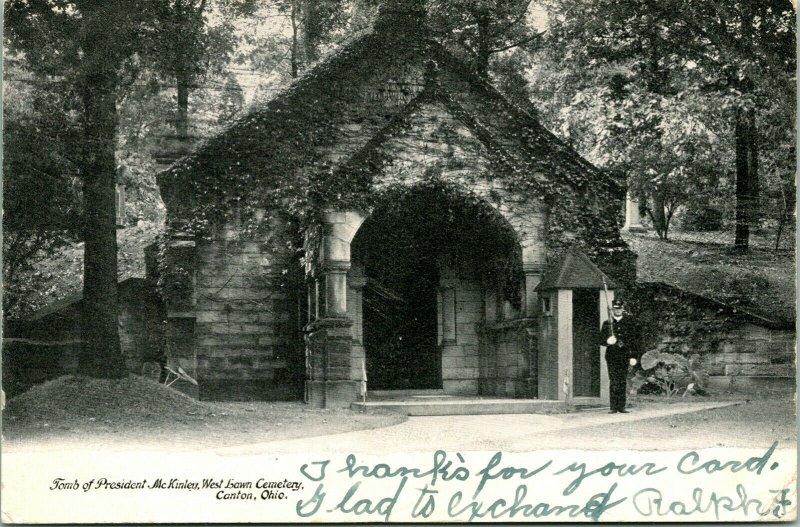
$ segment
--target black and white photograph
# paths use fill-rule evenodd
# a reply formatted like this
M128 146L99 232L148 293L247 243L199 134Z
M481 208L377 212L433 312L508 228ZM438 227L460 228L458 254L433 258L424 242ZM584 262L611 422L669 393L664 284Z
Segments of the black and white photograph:
M2 123L2 420L0 520L5 524L195 524L558 522L792 522L797 520L796 203L797 8L795 0L4 0Z

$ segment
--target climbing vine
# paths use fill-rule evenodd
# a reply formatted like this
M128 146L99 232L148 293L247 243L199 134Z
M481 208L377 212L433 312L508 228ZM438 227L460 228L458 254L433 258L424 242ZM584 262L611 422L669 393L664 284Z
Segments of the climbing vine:
M381 146L386 140L409 132L413 125L410 116L425 103L439 104L466 126L485 148L492 177L501 181L508 193L545 203L548 213L545 237L550 261L568 246L577 245L611 275L624 281L632 279L633 256L618 233L623 189L618 181L594 168L537 123L534 118L505 99L484 80L433 42L406 43L370 34L359 39L309 73L259 111L248 114L159 178L170 212L167 237L182 233L202 238L212 237L214 229L227 224L238 225L243 239L264 236L275 218L281 217L297 233L312 233L326 209L356 210L368 215L376 202L385 201L391 192L379 184L393 159ZM365 144L342 164L332 152L352 142ZM442 181L434 165L422 174L422 181ZM313 252L313 235L306 240L305 259ZM446 184L440 190L451 192Z

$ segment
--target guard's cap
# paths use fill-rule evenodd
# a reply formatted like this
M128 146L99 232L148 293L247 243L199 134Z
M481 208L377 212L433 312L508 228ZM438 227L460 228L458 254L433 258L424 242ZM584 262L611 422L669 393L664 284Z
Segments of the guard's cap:
M623 300L615 298L612 302L612 307L615 308L623 308L625 305Z

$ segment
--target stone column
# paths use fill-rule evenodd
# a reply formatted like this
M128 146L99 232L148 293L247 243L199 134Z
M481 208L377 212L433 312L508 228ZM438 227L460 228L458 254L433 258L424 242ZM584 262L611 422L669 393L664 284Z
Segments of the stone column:
M538 367L539 357L538 334L539 296L535 289L541 281L545 265L545 250L543 242L533 239L529 239L522 242L522 265L525 278L523 308L526 321L527 358L528 370L524 380L525 386L524 390L525 396L533 398L538 397L539 387L539 371Z
M627 230L630 232L646 232L646 228L642 225L639 210L639 205L638 201L634 199L629 190L626 195L625 216L625 222L623 229Z
M324 408L346 408L359 398L359 379L354 377L352 367L352 332L353 320L348 316L347 303L347 273L350 268L350 244L364 218L359 214L354 212L328 212L323 215L323 233L313 270L318 286L316 290L317 319L306 327L307 335L307 350L313 373L307 382L308 402L314 406Z
M566 289L557 290L557 310L558 314L557 327L557 378L558 400L570 403L572 399L574 382L573 373L573 305L572 290Z
M166 348L168 364L174 368L179 366L194 378L198 380L198 368L197 353L195 348L196 298L197 247L195 238L187 234L176 234L170 240L166 258L167 264L164 279L168 289L165 294L166 314ZM174 384L176 388L195 398L199 398L199 388L192 384L182 382Z
M524 316L527 318L533 318L537 316L539 312L538 295L535 290L541 280L544 269L545 259L545 251L543 245L535 240L523 240L522 253L522 262L523 272L525 276L524 301Z
M349 268L349 262L336 261L334 262L326 262L323 269L324 275L324 301L325 309L324 314L325 318L342 318L347 316L347 272Z
M347 317L347 272L350 268L351 255L350 250L350 244L357 231L364 219L360 214L353 212L329 212L324 215L324 235L320 254L322 270L325 276L325 318Z
M356 378L360 379L362 372L362 363L366 360L363 342L363 290L367 281L362 267L356 264L352 266L348 274L348 296L347 300L348 308L348 316L353 322L351 329L351 378Z

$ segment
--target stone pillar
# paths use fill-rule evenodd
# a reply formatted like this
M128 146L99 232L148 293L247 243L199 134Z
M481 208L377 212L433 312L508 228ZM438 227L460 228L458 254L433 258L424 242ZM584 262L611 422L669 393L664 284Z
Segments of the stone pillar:
M195 347L195 325L196 321L195 304L196 269L197 251L195 238L190 235L177 234L171 238L167 251L165 275L163 278L166 285L164 295L166 307L166 329L165 327L167 363L174 368L179 366L197 380L197 355ZM175 384L175 388L195 398L199 398L199 388L192 384L181 382Z
M307 366L310 370L307 374L306 386L307 402L312 406L318 408L348 408L351 403L359 399L359 380L352 379L351 366L352 338L351 333L352 322L347 318L322 318L306 326Z
M523 240L522 253L522 262L523 272L525 276L524 299L524 316L527 318L534 318L538 315L539 309L538 295L535 290L541 280L545 263L545 251L541 243L534 240Z
M522 265L525 278L523 304L524 316L527 320L526 327L528 370L524 381L527 386L524 390L527 397L536 398L539 392L539 371L538 367L539 357L538 334L539 296L535 289L541 281L545 265L545 250L543 242L538 240L530 238L522 241Z
M610 404L609 383L607 364L605 360L605 346L599 346L600 360L600 396L602 404L606 405ZM614 296L614 291L609 289L607 297L604 290L599 292L599 307L600 323L598 327L602 327L602 324L608 319L609 311L609 303L613 302Z
M324 271L324 301L325 309L324 316L327 318L339 318L347 316L347 272L349 268L349 263L338 261L336 262L327 262Z
M306 327L306 337L309 372L307 376L307 401L313 406L323 408L346 408L359 398L360 382L352 367L353 338L352 331L353 321L348 313L348 295L347 274L351 264L350 244L364 218L356 212L328 212L323 215L323 234L312 273L316 280L316 295L317 318Z
M557 326L557 380L558 400L569 403L572 399L574 382L573 373L573 305L572 290L564 289L557 291L557 311L558 315Z
M363 344L363 289L366 284L366 278L362 267L358 265L353 265L348 275L348 295L347 300L348 316L353 322L351 329L352 346L351 351L351 378L355 378L360 379L362 372L362 363L366 360L365 351Z
M348 284L348 294L347 305L348 315L353 322L353 338L356 343L363 344L363 290L367 282L363 267L359 265L356 265L351 268L347 278Z
M638 201L634 199L629 190L626 195L625 216L625 224L622 228L630 232L646 232L646 228L642 225L639 210L639 205Z

